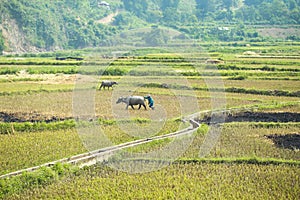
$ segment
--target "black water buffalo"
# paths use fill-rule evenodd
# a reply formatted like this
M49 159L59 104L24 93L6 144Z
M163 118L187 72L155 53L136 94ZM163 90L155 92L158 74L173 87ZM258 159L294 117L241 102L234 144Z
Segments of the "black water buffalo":
M129 105L134 109L133 105L139 105L139 108L137 109L140 109L142 105L147 111L146 106L144 101L144 97L140 96L129 96L127 97L121 97L117 100L117 104L122 102L126 104L126 108L127 110Z
M119 84L115 81L107 80L103 80L100 86L99 90L101 90L102 86L105 90L105 86L106 88L107 86L109 91L109 88L116 84Z

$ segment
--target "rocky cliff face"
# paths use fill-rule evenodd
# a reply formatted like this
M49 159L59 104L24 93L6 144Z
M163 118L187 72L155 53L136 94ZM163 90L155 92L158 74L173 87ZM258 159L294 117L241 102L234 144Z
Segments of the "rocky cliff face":
M4 36L6 50L2 53L5 54L12 54L30 52L39 52L43 51L43 50L33 46L27 41L24 34L20 28L15 20L8 17L5 17L0 25L0 29L2 30L3 38Z

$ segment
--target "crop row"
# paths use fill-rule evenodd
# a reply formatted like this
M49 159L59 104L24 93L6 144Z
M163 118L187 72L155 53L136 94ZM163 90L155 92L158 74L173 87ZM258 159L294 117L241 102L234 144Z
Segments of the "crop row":
M213 69L217 68L219 70L253 70L270 71L285 71L300 72L300 69L294 68L285 68L271 67L267 65L265 65L261 67L252 67L254 66L248 67L244 66L230 65L218 65L214 66L208 65L204 68L209 69Z
M300 97L300 91L290 92L291 91L274 90L260 90L252 89L238 88L233 87L229 88L225 88L225 92L239 93L252 94L262 95L279 96L296 97ZM213 92L216 89L212 89Z
M299 65L299 61L294 59L289 60L277 59L256 59L251 58L249 59L245 59L238 61L239 63L244 64L258 65L258 64L275 65L284 65L295 66Z
M42 78L11 78L9 79L0 79L0 83L6 83L10 82L8 83L15 82L37 82L45 80Z
M67 83L56 84L54 77L52 82L47 81L47 79L52 79L45 75L38 78L22 78L0 79L0 82L2 89L0 96L11 95L18 95L34 93L53 92L70 92L74 89L75 80L67 82L69 78L67 75L58 81L64 81ZM223 81L226 92L234 92L254 94L259 94L279 96L297 96L298 88L289 81L285 80L237 80L242 78L245 76L238 76L222 80ZM125 80L121 78L120 87L124 85L131 87L163 88L167 89L190 90L207 90L208 85L205 82L204 77L188 77L186 82L193 86L179 84L183 81L179 81L175 76L167 79L159 79L159 77L149 77L145 82L145 78L133 77L129 78L135 80L132 82L126 82L127 77ZM99 87L98 83L95 82L93 88ZM120 77L114 77L118 81ZM181 79L185 79L185 77L177 77ZM102 80L108 77L101 77ZM236 87L229 87L234 85Z
M52 93L63 92L71 92L74 90L72 89L50 89L52 90L46 89L39 89L35 90L30 90L24 91L8 92L0 92L0 96L9 96L22 95L26 95L42 93L47 93L54 92Z
M173 85L169 85L167 86L168 88L184 90L201 90L213 92L216 91L221 91L234 93L251 94L262 95L279 96L296 97L300 97L300 91L294 91L294 92L279 90L262 90L254 89L238 88L234 87L226 88L214 88L200 87L194 86L196 87L191 87L183 85L179 85L175 84ZM143 84L143 87L154 87L163 88L167 87L163 84L155 83L150 83L146 84Z
M8 199L24 198L37 199L55 199L59 198L66 199L166 199L216 199L220 198L225 199L297 199L300 185L298 177L299 171L299 166L279 165L231 164L191 163L187 164L177 163L156 171L145 173L131 174L111 169L104 165L99 165L82 170L73 172L67 167L54 167L48 170L44 169L38 174L27 174L22 177L12 180L3 181L2 185L5 186L6 191L1 193ZM131 166L138 166L145 163L140 162L134 162ZM62 178L56 178L60 170L62 173ZM148 164L158 165L160 163L148 162ZM25 181L32 184L29 186L24 185ZM13 189L16 182L21 184L17 184L15 192ZM39 179L42 184L37 184ZM42 181L48 178L48 181ZM29 188L31 190L23 190Z
M66 129L75 128L76 124L74 120L64 120L66 121L50 122L52 123L42 122L27 122L19 123L15 122L11 123L0 123L0 134L14 134L17 132L29 132L48 131L62 130Z
M16 76L21 70L25 70L29 74L33 75L42 74L80 74L87 75L110 76L136 76L134 77L143 76L143 77L150 76L171 76L194 77L201 77L205 78L210 77L228 77L228 79L233 80L257 79L274 80L292 80L299 81L299 77L298 73L295 73L293 69L286 70L264 71L254 71L233 69L223 70L198 70L187 68L171 68L163 67L165 68L156 67L150 68L152 67L134 68L117 66L103 67L74 67L54 67L20 68L0 68L0 74L5 75L11 74ZM5 82L5 80L1 80L1 82Z
M42 65L40 66L47 65L54 65L52 66L59 65L80 65L82 64L81 60L80 62L76 61L58 61L52 58L43 59L29 58L31 59L26 58L22 59L2 59L4 58L0 59L0 65Z

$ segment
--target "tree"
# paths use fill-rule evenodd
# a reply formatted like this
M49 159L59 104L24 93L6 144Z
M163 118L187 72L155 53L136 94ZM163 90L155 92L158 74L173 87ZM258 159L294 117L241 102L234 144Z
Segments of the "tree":
M259 8L260 14L261 15L263 19L267 20L270 24L278 24L289 23L288 21L289 15L288 17L289 12L287 8L284 3L280 0L273 0L272 3L263 2Z
M283 16L287 14L288 14L288 9L282 0L273 0L272 4L271 2L271 7L275 15L279 17Z
M4 39L2 34L2 30L0 30L0 54L2 54L2 52L3 52L5 48Z
M168 37L166 33L162 30L158 28L153 28L150 33L146 34L144 38L145 41L147 45L152 46L159 46L167 43L169 38Z
M179 4L179 0L162 0L161 4L161 8L164 12L165 11L169 8L172 8L177 10Z
M244 4L250 6L257 6L262 3L262 0L244 0Z
M155 23L159 22L159 21L163 16L162 12L159 10L149 10L147 14L147 21L151 23Z
M289 10L293 10L297 8L297 4L295 0L286 0L285 2L287 6L289 9Z
M133 12L136 16L145 18L147 14L148 5L147 1L141 0L122 0L124 7L127 11Z
M198 18L204 19L207 15L209 13L213 13L215 12L217 3L216 0L196 0L196 13Z
M295 21L295 23L298 23L299 25L300 21L300 11L297 9L293 9L290 14L291 19Z
M125 12L118 14L115 18L115 19L113 23L114 25L122 27L123 25L123 27L126 26L130 26L128 25L132 22L133 18L133 14L126 12Z
M176 9L174 8L168 8L164 11L163 16L164 23L165 22L168 24L177 24L179 21L180 16L179 15Z
M223 5L224 5L226 9L231 9L229 8L233 7L233 0L223 0Z

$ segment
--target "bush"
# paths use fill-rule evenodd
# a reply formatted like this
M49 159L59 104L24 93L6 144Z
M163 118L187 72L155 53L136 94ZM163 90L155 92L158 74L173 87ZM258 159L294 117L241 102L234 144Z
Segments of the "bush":
M10 178L2 179L0 181L0 199L1 199L10 194L17 193L19 193L26 189L34 187L46 185L51 183L65 176L69 175L74 174L78 171L78 167L68 164L56 163L54 166L50 167L46 167L44 166L40 168L36 171L30 172L25 172L21 175Z

